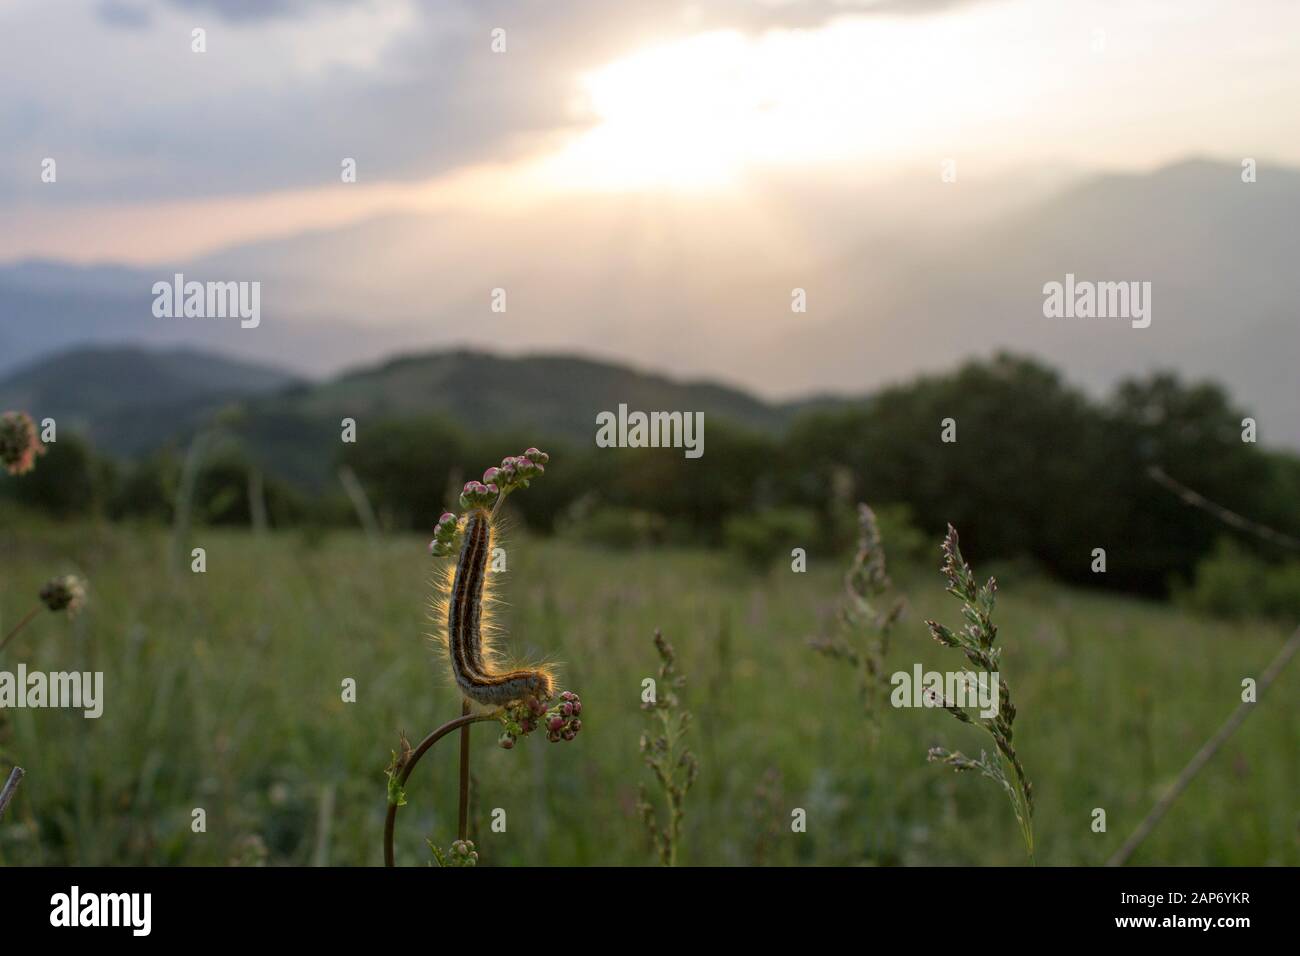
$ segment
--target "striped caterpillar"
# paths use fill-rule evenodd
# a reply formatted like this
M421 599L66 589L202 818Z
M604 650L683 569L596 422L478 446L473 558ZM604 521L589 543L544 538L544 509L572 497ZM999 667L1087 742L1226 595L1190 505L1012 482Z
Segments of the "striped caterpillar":
M446 636L452 673L459 688L466 697L480 704L498 706L530 697L546 701L554 693L554 680L551 671L544 667L500 669L490 641L491 626L483 611L485 592L490 592L487 568L493 540L493 516L482 507L470 510L464 522L463 541L457 562L449 571L446 614Z

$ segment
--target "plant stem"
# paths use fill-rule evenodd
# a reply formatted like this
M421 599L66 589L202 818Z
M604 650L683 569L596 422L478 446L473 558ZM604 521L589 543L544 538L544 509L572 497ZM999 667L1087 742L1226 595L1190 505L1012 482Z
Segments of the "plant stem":
M1300 628L1297 628L1267 667L1256 685L1256 700L1252 702L1242 701L1226 721L1205 743L1184 768L1174 783L1155 805L1130 836L1108 862L1107 866L1123 866L1159 822L1197 774L1244 721L1263 698L1263 694L1270 686L1300 648Z
M497 719L497 713L465 714L440 726L423 739L417 747L413 749L398 774L397 781L399 786L403 786L421 757L444 736L457 729L472 723ZM385 866L394 867L394 833L397 809L397 805L389 802L384 833L384 846Z
M28 613L0 642L0 651L2 651L12 638L37 616L43 607L39 603L28 612Z
M467 839L469 783L470 749L470 726L467 722L460 729L459 791L458 839L463 841ZM468 716L470 712L470 701L464 700L462 710L462 716Z
M0 818L2 818L9 804L13 798L21 781L25 775L25 771L20 767L14 766L5 784L0 790Z

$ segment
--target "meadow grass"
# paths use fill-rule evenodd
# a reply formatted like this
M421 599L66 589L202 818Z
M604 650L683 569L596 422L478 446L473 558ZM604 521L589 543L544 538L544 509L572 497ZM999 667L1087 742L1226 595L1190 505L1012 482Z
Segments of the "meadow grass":
M0 711L0 770L19 762L28 773L0 831L0 862L11 864L225 864L262 844L270 864L380 865L386 766L402 730L414 739L460 713L460 698L427 634L432 563L423 538L334 533L324 537L197 528L190 538L207 550L207 573L169 573L167 532L149 527L34 524L6 517L0 532L0 629L18 620L50 575L74 570L89 579L89 604L78 618L42 615L0 655L0 669L103 670L107 703L99 721L65 710ZM553 746L539 738L502 751L490 723L474 727L473 836L484 865L651 864L654 860L635 805L643 781L641 683L658 669L650 639L656 627L670 636L688 683L679 694L695 718L691 745L702 767L685 819L679 864L1023 864L1025 856L1016 824L995 788L970 786L924 762L929 746L978 747L979 735L940 710L885 710L873 749L851 674L807 647L808 636L824 631L838 608L847 556L811 554L806 575L781 564L758 576L724 553L686 550L615 552L514 534L500 588L507 649L524 659L551 659L585 703L581 745ZM1258 675L1286 634L1279 626L1210 621L1162 605L1071 589L1016 574L999 574L999 642L1015 660L1018 750L1033 773L1038 864L1101 864L1239 699L1241 678ZM1300 669L1292 669L1137 852L1135 864L1300 864ZM444 845L456 836L456 748L431 752L410 780L396 849L399 866L431 861L425 838ZM935 562L890 569L909 611L894 633L886 670L947 669L951 653L931 641L922 620L951 613ZM1106 808L1109 833L1091 832L1094 807ZM790 833L790 810L807 812L807 833ZM356 679L357 703L342 702L341 681ZM207 812L207 833L191 832L191 811ZM488 826L495 808L506 810L505 834Z

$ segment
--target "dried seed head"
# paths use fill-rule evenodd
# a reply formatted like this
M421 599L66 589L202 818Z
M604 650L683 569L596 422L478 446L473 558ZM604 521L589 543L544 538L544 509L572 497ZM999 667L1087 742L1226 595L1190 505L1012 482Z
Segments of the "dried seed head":
M50 579L41 589L39 595L41 601L52 612L66 610L70 616L75 616L84 605L86 593L83 580L74 575L64 575Z

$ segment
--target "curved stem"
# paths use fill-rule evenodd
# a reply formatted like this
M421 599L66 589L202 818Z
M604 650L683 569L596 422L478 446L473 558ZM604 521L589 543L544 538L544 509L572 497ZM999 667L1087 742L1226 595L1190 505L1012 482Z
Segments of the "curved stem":
M33 620L42 609L42 605L38 603L28 613L0 642L0 650L4 649L11 639L29 623Z
M429 734L412 751L398 774L398 785L404 786L415 766L423 755L444 736L456 729L478 722L497 719L496 712L486 714L465 714L442 725ZM397 809L397 805L389 802L384 831L384 848L385 866L395 866L394 855L394 833Z

